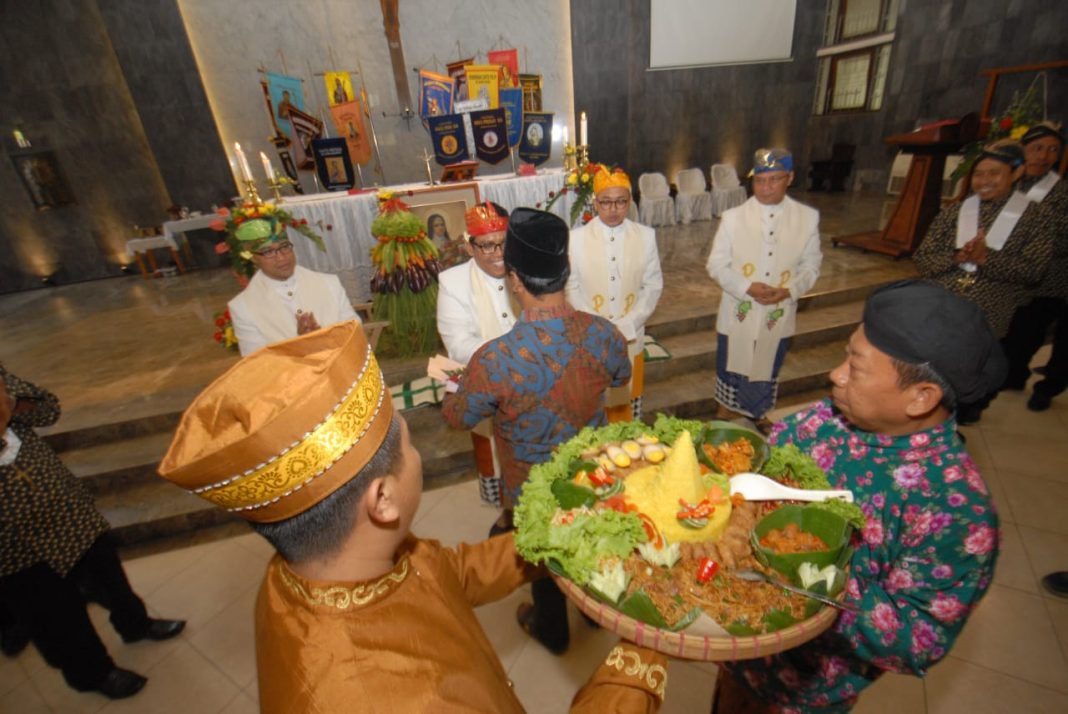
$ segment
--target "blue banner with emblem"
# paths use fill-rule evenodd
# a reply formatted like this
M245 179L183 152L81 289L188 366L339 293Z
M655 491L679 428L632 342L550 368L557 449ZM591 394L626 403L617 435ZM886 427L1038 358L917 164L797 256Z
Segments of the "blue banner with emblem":
M436 162L442 166L469 159L463 114L450 114L442 116L428 116L427 120L434 148Z
M524 112L523 119L522 136L518 153L521 160L534 165L539 165L549 159L551 153L552 137L553 113L533 112Z
M419 75L420 83L420 97L419 101L420 115L423 119L424 127L428 128L428 117L447 115L453 113L453 79L447 75L443 75L420 69Z
M470 112L471 121L475 144L475 153L480 160L490 164L496 164L509 155L509 148L505 118L505 110L499 107L494 109Z
M521 87L499 89L499 106L504 109L509 148L518 146L521 138L523 125L522 121L523 115L523 92Z

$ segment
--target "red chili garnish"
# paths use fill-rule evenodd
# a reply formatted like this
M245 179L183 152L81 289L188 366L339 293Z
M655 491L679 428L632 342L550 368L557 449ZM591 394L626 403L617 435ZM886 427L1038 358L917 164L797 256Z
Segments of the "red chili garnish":
M698 562L698 567L696 577L696 581L701 584L707 583L715 576L719 569L719 563L706 556L702 556Z

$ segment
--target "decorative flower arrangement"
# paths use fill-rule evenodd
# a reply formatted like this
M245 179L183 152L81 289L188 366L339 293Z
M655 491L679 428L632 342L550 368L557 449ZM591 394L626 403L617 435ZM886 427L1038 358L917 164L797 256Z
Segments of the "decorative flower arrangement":
M256 270L251 260L255 245L263 240L263 235L246 236L243 241L237 234L240 226L250 220L261 219L273 224L279 224L287 229L294 229L314 242L319 249L325 251L325 245L320 235L311 228L306 219L297 220L287 211L279 205L263 203L259 204L247 203L236 209L220 208L216 212L220 216L209 225L214 230L225 233L224 240L216 245L216 252L220 254L229 253L233 270L238 277L251 278ZM319 221L314 224L321 229L332 230L332 225Z
M574 195L574 202L570 210L571 226L575 225L581 216L582 224L588 223L593 217L594 177L598 171L608 170L602 165L591 162L584 166L571 170L565 178L564 186L557 192L550 192L544 208L548 210L563 196L569 192ZM539 203L536 208L542 208Z
M433 352L437 345L436 314L438 251L427 235L423 221L409 210L407 204L389 192L379 192L379 213L370 228L378 243L370 250L374 273L371 281L375 319L390 321L390 326L383 333L375 352L402 357Z
M228 309L214 313L214 322L216 329L213 339L223 347L232 351L238 351L238 341L235 334L230 313Z
M962 160L951 176L954 181L969 175L984 146L994 141L1005 138L1018 140L1035 124L1043 120L1043 103L1038 90L1038 82L1043 75L1039 74L1034 79L1024 94L1015 93L1009 105L1001 115L992 119L988 132L985 137L964 147Z

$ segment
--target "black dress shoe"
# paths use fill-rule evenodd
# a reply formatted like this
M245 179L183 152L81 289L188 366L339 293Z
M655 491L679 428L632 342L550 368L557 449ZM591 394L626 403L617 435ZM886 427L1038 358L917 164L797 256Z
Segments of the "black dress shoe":
M1042 393L1034 392L1027 402L1028 410L1036 412L1046 411L1051 407L1052 397Z
M26 648L30 641L30 636L28 628L18 624L6 624L0 634L0 650L5 655L9 657L14 657L18 655Z
M1059 571L1048 574L1042 579L1042 583L1046 590L1055 595L1068 598L1068 571Z
M111 699L122 699L132 696L141 690L147 681L145 677L131 671L116 667L110 671L96 689Z
M147 627L144 633L139 636L131 637L123 636L124 642L131 643L149 639L157 641L167 640L177 635L183 631L187 621L181 620L150 619Z

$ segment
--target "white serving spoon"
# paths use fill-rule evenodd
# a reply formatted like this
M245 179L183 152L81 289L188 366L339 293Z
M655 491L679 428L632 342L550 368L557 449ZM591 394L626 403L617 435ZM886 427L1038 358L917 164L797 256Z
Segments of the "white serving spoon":
M840 498L849 503L853 502L853 493L848 490L810 490L787 487L765 476L754 473L739 473L730 478L730 495L740 494L750 501L785 500L808 501L823 501L833 498Z

